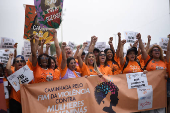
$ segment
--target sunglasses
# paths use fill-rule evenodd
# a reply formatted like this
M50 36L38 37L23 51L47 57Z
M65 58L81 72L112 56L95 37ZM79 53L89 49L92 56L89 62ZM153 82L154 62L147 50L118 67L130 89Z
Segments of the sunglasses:
M99 54L99 56L106 56L106 54Z
M153 51L159 52L161 50L159 49L153 49Z
M46 59L47 60L50 58L46 57L41 57L42 60Z
M16 60L17 63L21 62L22 63L25 61L23 60Z

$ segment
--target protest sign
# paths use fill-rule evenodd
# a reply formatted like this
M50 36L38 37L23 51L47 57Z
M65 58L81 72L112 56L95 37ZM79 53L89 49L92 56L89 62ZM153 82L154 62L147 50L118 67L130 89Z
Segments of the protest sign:
M160 38L159 46L161 47L163 51L167 51L167 49L169 38Z
M42 41L40 40L44 39L47 41L44 43L50 43L48 42L55 40L53 39L54 35L53 32L49 30L44 28L42 29L39 24L37 15L36 11L35 6L31 5L26 5L25 12L25 20L24 35L24 39L25 39L29 40L29 36L32 34L35 34L39 36L39 40Z
M0 113L2 112L3 113L7 112L7 108L6 103L4 90L3 79L3 77L0 77Z
M31 48L31 45L29 41L24 41L24 48Z
M7 49L15 48L14 47L16 41L13 39L8 38L4 37L1 37L1 43L0 48Z
M47 52L46 51L46 47L43 47L43 53ZM49 55L51 55L51 52L49 47L48 54Z
M0 50L0 62L4 64L7 64L9 57L10 51ZM13 60L12 59L12 61L13 61ZM12 62L11 61L11 63L12 63Z
M20 84L19 79L21 82L21 84L32 82L30 81L33 80L34 76L33 78L33 72L31 71L27 65L25 66L14 73L7 77L8 80L12 86L15 90L16 92L20 90Z
M166 87L166 81L164 77L166 74L166 70L156 70L147 73L148 84L152 86L153 96L152 108L147 109L147 103L145 106L146 109L138 110L138 97L139 93L143 93L142 91L137 93L137 89L128 89L126 74L108 76L104 76L101 78L97 76L90 76L86 78L84 77L59 80L48 82L35 84L21 85L21 97L22 109L24 113L62 113L103 113L107 112L114 113L126 113L144 111L153 109L162 108L166 107L167 100Z
M63 5L63 0L34 0L34 2L37 13L38 20L40 24L41 28L55 28L55 29L59 28L61 22L61 18Z
M87 46L83 49L86 51L90 50L89 49L90 43L92 41L85 41L87 42Z
M24 59L27 60L28 60L30 55L31 55L31 48L24 48Z
M106 42L96 42L96 43L95 47L99 49L100 51L104 51L104 50L106 47Z
M75 44L74 43L69 41L68 46L73 50L75 46Z
M127 82L129 90L130 89L143 87L148 86L148 84L146 74L143 74L143 72L140 72L136 73L130 73L126 74Z
M136 36L138 33L137 32L127 31L126 30L125 35L126 43L130 43L133 44L136 40Z

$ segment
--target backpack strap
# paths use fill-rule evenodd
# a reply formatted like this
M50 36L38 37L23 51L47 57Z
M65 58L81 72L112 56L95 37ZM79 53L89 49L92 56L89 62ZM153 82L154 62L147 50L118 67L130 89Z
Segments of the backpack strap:
M137 62L141 69L142 70L144 69L142 68L139 60L137 58L136 62Z
M124 69L127 67L129 60L127 58L124 66L122 72L123 74Z
M146 68L149 63L152 59L151 57L146 63L143 69L144 70L146 70Z

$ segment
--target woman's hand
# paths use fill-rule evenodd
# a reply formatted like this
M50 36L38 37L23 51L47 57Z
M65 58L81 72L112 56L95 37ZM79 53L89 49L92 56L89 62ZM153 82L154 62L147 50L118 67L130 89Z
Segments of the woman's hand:
M61 47L63 50L66 46L66 42L63 42L61 46Z

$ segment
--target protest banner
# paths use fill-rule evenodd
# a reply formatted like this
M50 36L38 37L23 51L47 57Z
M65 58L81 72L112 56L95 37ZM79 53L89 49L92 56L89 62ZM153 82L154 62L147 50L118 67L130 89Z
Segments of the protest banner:
M159 45L162 49L163 51L167 51L167 49L169 38L160 38Z
M137 88L132 89L128 89L126 74L107 76L103 76L101 79L97 76L90 76L86 78L84 77L67 79L63 80L58 80L49 82L25 85L21 85L21 97L22 109L24 113L82 113L103 113L107 112L112 113L126 113L144 111L153 109L164 108L166 107L167 100L166 87L166 81L164 77L166 74L166 70L154 70L156 71L151 71L146 74L149 86L146 89L145 87L137 89ZM148 103L145 100L144 103L139 102L140 104L138 103L139 99L143 100L142 96L146 96L146 98L150 98L147 96L152 96L150 101L153 103ZM153 90L144 95L141 94L147 93L146 92L148 88Z
M25 66L14 73L7 77L8 80L12 86L15 90L16 92L20 90L20 82L21 80L21 84L28 83L32 81L34 77L33 78L33 73L29 68L27 65Z
M34 2L37 13L38 20L40 24L41 28L55 28L55 29L59 28L60 24L62 20L61 18L63 5L63 0L34 0Z
M0 77L0 113L7 113L7 109L5 97L4 88L3 81L3 77Z
M35 6L31 5L26 5L25 12L25 19L24 34L24 39L25 39L29 40L29 36L32 34L35 34L39 36L39 40L41 41L43 39L47 40L45 42L45 44L50 42L51 41L55 40L52 38L54 37L53 32L49 30L44 28L42 29L39 24L37 15L36 11Z
M138 33L137 32L127 31L126 30L125 35L126 43L130 43L133 44L136 40L136 36Z
M15 48L14 47L16 41L14 39L3 37L1 37L1 43L0 48L7 49Z

